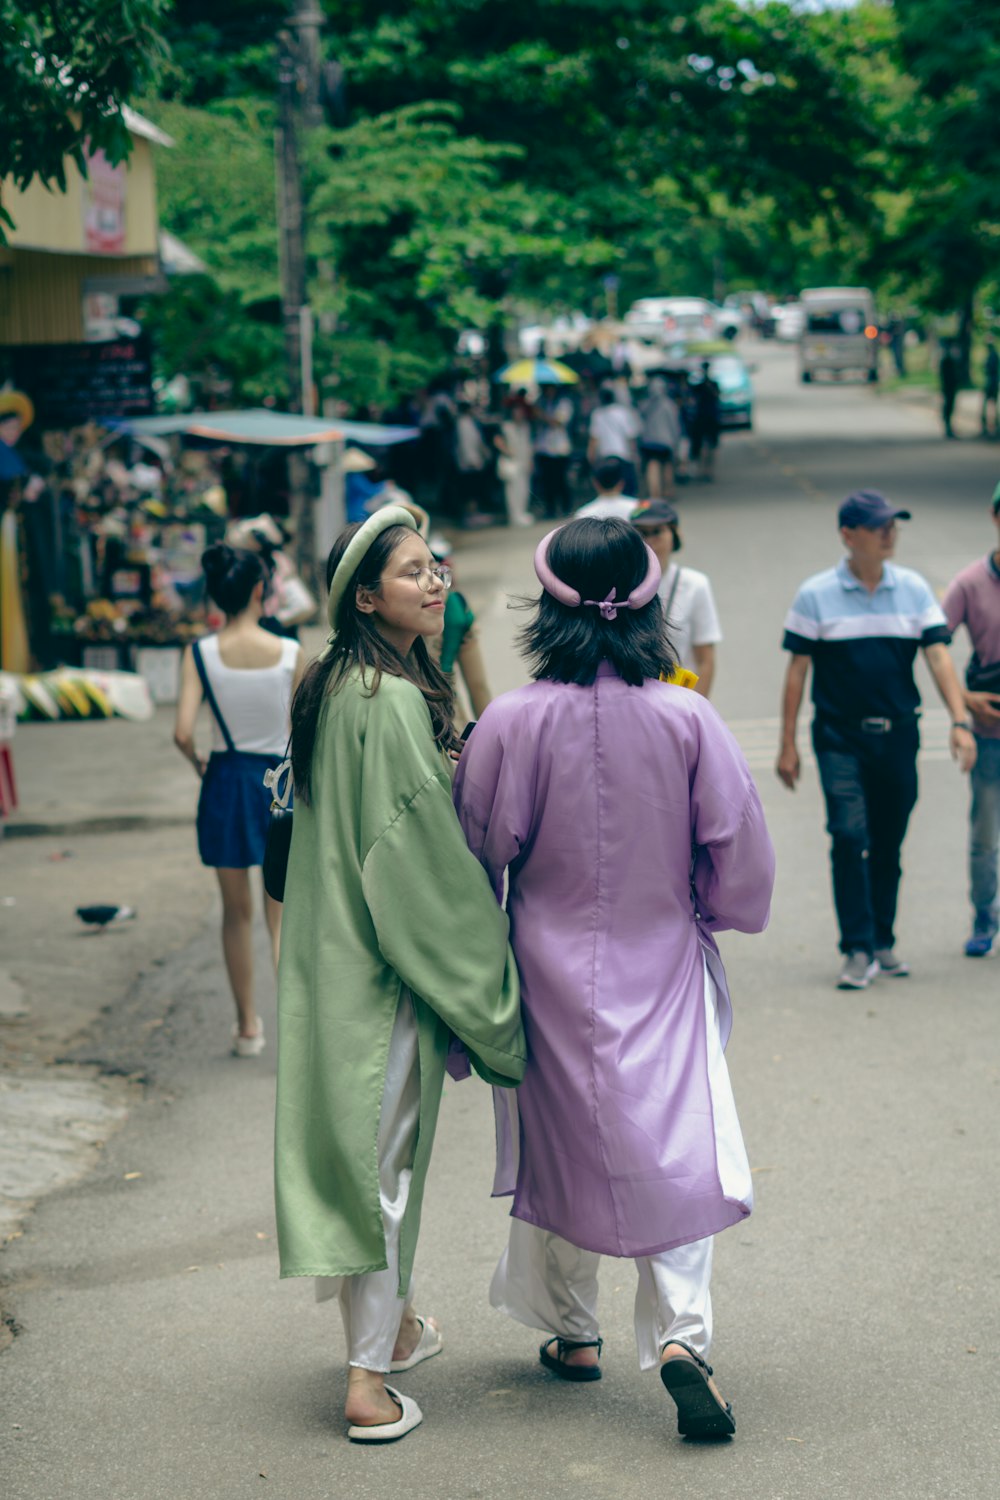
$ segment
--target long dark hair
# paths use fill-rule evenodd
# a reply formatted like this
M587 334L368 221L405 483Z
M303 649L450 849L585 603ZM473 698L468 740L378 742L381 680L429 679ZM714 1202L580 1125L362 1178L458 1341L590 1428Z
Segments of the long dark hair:
M615 620L605 620L598 609L588 606L568 607L543 590L540 599L522 601L534 607L534 615L518 635L518 645L529 662L533 678L585 685L592 683L602 660L608 660L627 683L634 685L674 669L678 661L669 640L659 595L637 611L620 607ZM557 577L579 592L581 599L604 600L615 587L617 600L624 600L645 579L648 562L646 548L637 530L624 520L582 517L563 526L550 541L547 561Z
M225 543L218 543L209 547L203 554L201 560L208 592L213 601L231 618L246 610L256 586L266 578L266 571L263 561L257 553L244 549L234 548Z
M420 690L429 709L434 740L445 751L456 745L453 723L454 699L450 683L432 660L420 636L405 657L379 632L372 616L356 609L356 593L359 586L377 593L383 573L395 549L414 533L406 526L393 526L378 534L344 590L338 607L333 638L327 653L313 661L307 669L292 700L291 758L295 794L308 804L311 799L311 770L320 716L327 696L338 690L350 670L360 666L369 685L369 697L378 691L383 673L409 680ZM326 572L327 588L347 547L363 523L353 523L339 535L328 557Z

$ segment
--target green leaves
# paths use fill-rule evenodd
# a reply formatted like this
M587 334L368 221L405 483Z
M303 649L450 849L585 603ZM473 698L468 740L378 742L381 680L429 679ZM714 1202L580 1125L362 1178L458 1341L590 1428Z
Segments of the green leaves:
M128 154L129 138L120 107L151 81L167 56L160 29L170 0L0 0L0 76L3 80L2 125L0 132L0 180L9 175L22 188L36 177L49 186L64 188L67 156L83 166L82 147L87 139L116 163Z

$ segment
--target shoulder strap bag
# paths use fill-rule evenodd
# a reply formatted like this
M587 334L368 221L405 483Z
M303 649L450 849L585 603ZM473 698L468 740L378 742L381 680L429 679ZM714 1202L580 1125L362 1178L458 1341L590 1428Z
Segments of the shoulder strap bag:
M236 750L236 746L220 709L209 679L200 646L200 642L195 641L192 646L192 654L201 683L205 699L219 727L228 751L232 752Z
M272 900L283 903L293 824L293 808L288 805L292 790L292 763L290 757L291 738L280 766L265 771L263 783L271 792L270 820L266 839L262 874L265 890ZM283 792L281 788L282 778L286 778Z

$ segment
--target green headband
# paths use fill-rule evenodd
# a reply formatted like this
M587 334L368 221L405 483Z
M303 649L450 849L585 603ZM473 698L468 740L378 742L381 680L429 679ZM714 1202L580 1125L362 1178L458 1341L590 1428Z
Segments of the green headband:
M336 568L330 584L328 599L328 618L331 630L336 631L336 618L340 603L349 583L377 536L392 526L403 526L417 533L418 529L416 520L410 512L400 506L388 505L375 512L351 539Z

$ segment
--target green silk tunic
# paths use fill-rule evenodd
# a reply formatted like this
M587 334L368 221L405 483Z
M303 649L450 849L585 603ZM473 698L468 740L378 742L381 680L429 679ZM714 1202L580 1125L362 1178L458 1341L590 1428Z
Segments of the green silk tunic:
M350 1275L387 1267L379 1192L377 1142L390 1036L403 989L411 992L419 1036L420 1112L415 1160L400 1244L400 1289L406 1288L412 1268L423 1194L452 1032L465 1044L475 1070L490 1083L514 1087L524 1075L525 1053L516 969L507 942L507 924L483 868L468 848L452 805L450 766L433 740L429 712L417 687L402 679L385 675L373 696L356 673L331 695L322 710L311 771L312 804L296 803L285 891L279 981L279 1032L275 1164L277 1226L282 1277Z

